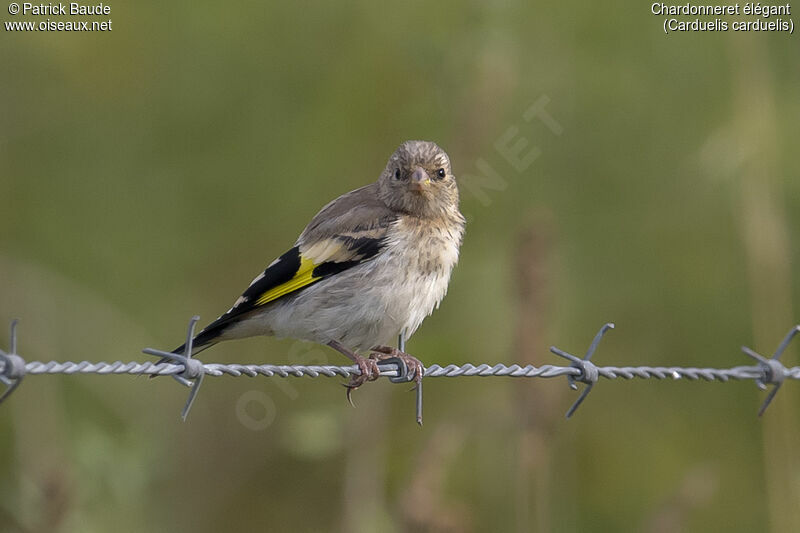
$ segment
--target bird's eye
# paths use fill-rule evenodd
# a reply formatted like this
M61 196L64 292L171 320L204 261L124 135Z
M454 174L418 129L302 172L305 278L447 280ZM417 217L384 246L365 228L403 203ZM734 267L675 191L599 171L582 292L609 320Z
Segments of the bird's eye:
M398 180L401 178L401 172L399 168L396 168L394 174L394 178Z
M436 173L436 176L440 179L444 178L446 176L446 172L444 168L439 168Z

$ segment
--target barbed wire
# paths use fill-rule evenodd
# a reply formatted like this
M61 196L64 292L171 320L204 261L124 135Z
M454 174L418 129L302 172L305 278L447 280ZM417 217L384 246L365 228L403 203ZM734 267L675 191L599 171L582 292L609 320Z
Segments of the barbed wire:
M767 358L747 347L740 348L749 357L755 361L756 365L725 368L713 368L646 366L596 366L591 359L604 335L615 325L608 322L598 331L583 358L579 357L553 346L550 352L571 362L569 366L544 365L537 367L532 365L478 364L447 365L443 367L436 364L424 368L423 378L487 377L550 378L566 376L570 387L576 391L578 381L586 385L565 416L570 419L600 378L611 379L681 379L709 381L752 380L763 390L773 384L758 412L760 417L770 404L785 380L800 380L800 366L787 368L779 360L793 338L800 332L800 324L789 331L771 357ZM358 366L243 364L204 363L191 355L195 327L199 317L195 316L189 322L185 352L180 354L145 347L143 353L166 359L171 362L57 362L26 362L17 352L17 320L12 320L9 353L0 350L0 382L7 387L0 397L0 404L17 389L26 375L74 374L170 376L183 385L190 387L190 393L181 413L182 419L186 419L205 376L290 377L348 377L362 374ZM406 383L414 380L415 376L402 359L393 357L378 362L379 376L396 383ZM416 385L416 420L422 424L422 383Z

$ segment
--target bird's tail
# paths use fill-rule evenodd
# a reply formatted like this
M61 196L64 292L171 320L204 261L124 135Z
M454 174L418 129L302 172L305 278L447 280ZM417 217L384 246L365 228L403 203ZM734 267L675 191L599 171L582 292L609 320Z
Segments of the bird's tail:
M199 343L193 340L192 346L192 350L190 355L193 356L211 347L216 344L216 341L212 341L205 343ZM185 352L186 345L183 344L170 352L180 355L186 355Z

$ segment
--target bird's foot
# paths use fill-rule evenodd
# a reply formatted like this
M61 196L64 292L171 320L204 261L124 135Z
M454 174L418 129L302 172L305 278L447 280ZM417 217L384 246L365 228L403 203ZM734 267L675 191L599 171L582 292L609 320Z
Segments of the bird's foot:
M378 367L378 363L376 359L372 357L368 358L361 356L355 355L354 360L360 371L360 374L351 376L350 381L344 385L347 390L347 399L350 404L354 406L351 395L353 391L368 381L375 381L380 375L380 371Z
M410 378L419 386L421 383L424 373L424 366L418 359L396 348L389 346L380 345L372 348L373 352L369 358L379 362L387 359L396 358L402 360L407 367L409 373L414 377Z

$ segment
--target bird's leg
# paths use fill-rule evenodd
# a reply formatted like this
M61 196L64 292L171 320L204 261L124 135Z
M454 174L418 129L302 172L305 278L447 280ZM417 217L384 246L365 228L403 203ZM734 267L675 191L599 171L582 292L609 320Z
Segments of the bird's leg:
M413 370L413 379L416 384L421 384L422 379L424 372L424 367L420 361L414 357L396 348L390 346L380 345L372 348L373 353L370 355L370 359L381 361L395 357L401 359L407 366L409 370Z
M352 391L356 389L368 381L375 381L380 375L377 360L371 357L366 358L357 354L337 341L333 340L328 343L329 346L338 351L353 361L358 367L360 371L360 375L353 375L345 386L347 389L347 398L350 404L354 406L351 396Z

